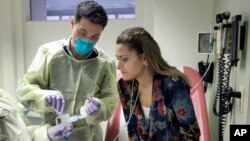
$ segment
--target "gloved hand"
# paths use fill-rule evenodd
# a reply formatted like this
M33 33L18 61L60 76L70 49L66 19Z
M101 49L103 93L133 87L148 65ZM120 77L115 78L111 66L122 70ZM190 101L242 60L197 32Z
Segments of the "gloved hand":
M101 105L96 99L96 98L89 96L87 100L85 102L85 112L89 115L93 115L94 114L100 109Z
M48 138L51 140L62 139L65 135L67 138L72 134L73 126L71 123L66 123L68 124L59 124L52 127L48 129L47 134Z
M45 99L46 99L47 104L53 108L57 111L61 113L63 113L64 112L65 102L64 98L60 92L58 91L48 91L48 93Z

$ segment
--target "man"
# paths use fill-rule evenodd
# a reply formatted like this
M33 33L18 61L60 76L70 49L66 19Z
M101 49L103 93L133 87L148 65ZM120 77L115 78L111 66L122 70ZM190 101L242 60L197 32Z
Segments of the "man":
M69 140L78 141L99 141L103 140L102 130L99 124L102 121L109 119L118 102L117 88L115 76L115 64L113 60L111 60L107 54L95 45L108 21L106 12L101 5L94 1L83 1L77 7L75 17L70 22L72 29L72 35L66 40L62 40L48 43L40 47L37 54L30 67L27 73L24 77L24 81L18 91L21 102L26 105L29 109L43 113L44 124L55 125L56 113L68 113L72 116L81 114L87 117L86 118L74 123L73 132ZM54 110L50 110L52 106Z
M10 95L5 91L1 89L0 90L0 140L3 141L49 141L51 136L52 138L58 139L62 138L65 136L61 133L65 133L66 137L69 137L72 132L72 126L69 122L69 124L60 124L56 125L53 127L42 126L36 125L30 126L28 120L24 115L22 111L23 107L15 98Z

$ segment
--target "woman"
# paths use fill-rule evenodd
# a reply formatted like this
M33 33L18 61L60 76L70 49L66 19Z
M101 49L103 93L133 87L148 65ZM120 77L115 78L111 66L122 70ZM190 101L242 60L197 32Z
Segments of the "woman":
M120 34L117 39L116 44L117 69L119 69L123 77L118 82L120 100L123 108L125 119L127 123L128 136L130 141L168 141L191 140L199 140L200 130L195 115L194 110L190 96L190 87L188 78L174 67L169 65L162 57L158 44L146 30L140 27L128 28Z

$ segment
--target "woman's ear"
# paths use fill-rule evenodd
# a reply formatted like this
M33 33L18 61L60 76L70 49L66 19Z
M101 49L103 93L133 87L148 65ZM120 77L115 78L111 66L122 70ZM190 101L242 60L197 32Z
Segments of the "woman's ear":
M146 60L145 59L143 63L145 67L146 66L147 68L148 64Z
M147 67L148 64L144 55L145 54L142 55L143 61L143 65Z

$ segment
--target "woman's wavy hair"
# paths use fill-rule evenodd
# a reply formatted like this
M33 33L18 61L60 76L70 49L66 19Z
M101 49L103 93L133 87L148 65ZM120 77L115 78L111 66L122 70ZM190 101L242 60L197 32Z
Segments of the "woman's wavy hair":
M134 28L129 28L125 30L119 35L117 39L116 44L124 44L128 46L131 49L136 51L137 55L139 55L143 54L148 64L148 67L151 72L155 75L156 74L164 76L176 77L177 76L181 77L184 81L184 82L190 86L190 83L188 77L173 66L170 66L163 58L159 47L157 43L151 35L144 28L140 27L132 27Z

